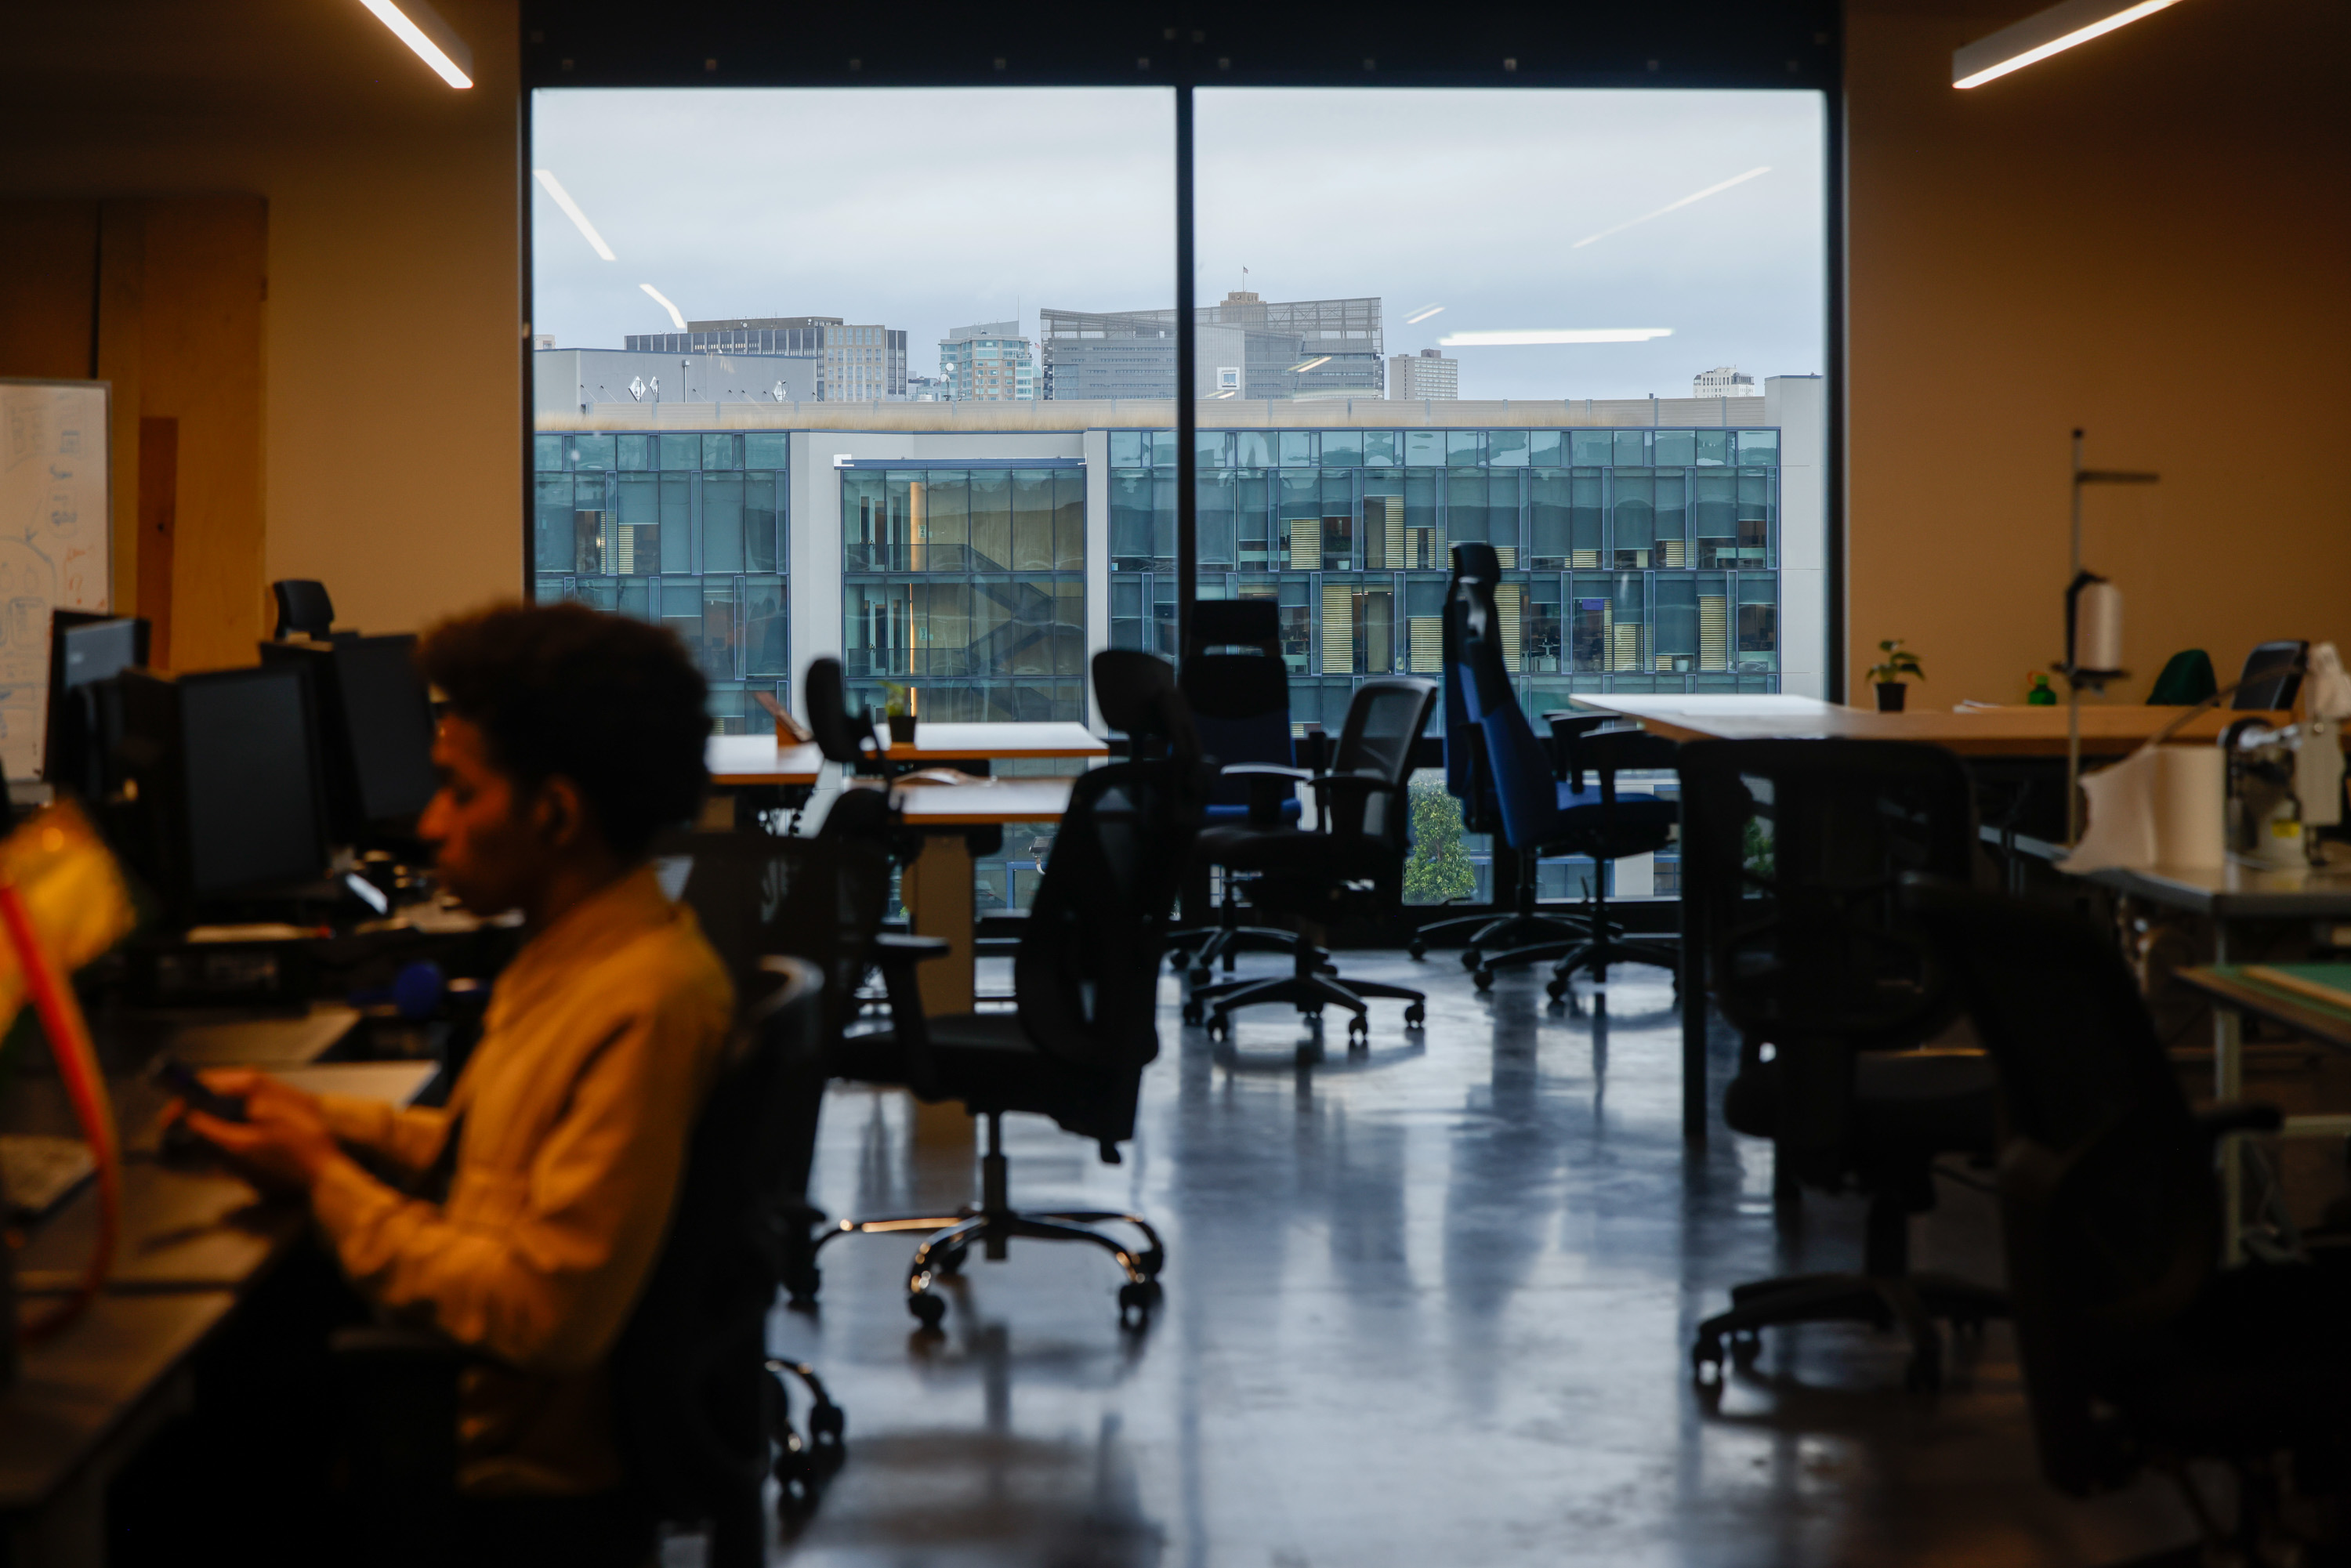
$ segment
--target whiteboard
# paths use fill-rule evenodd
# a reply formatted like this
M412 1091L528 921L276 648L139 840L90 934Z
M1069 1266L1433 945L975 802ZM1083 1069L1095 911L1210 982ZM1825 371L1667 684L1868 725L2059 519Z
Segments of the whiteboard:
M0 380L0 762L10 779L35 778L41 764L47 691L49 622L52 608L107 610L111 584L108 382Z

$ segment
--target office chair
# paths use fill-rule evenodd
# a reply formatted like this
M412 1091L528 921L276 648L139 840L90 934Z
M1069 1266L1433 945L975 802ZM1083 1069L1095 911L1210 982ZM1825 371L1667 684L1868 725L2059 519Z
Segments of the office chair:
M772 1464L779 1477L805 1480L807 1445L789 1428L777 1364L765 1354L765 1322L777 1288L768 1219L792 1179L790 1148L768 1134L791 1114L820 1043L822 978L813 966L779 958L774 989L750 1010L735 1061L714 1086L694 1132L668 1236L610 1359L613 1431L621 1449L625 1490L643 1531L611 1530L595 1559L621 1563L650 1554L657 1521L708 1530L713 1568L751 1568L764 1560L761 1485ZM475 1562L486 1552L485 1511L455 1494L458 1375L478 1355L425 1330L371 1326L338 1333L331 1346L346 1397L346 1500L354 1514L353 1546L372 1562ZM811 1434L837 1458L842 1419L814 1382ZM551 1499L540 1516L551 1531L566 1531L563 1500ZM515 1561L530 1558L530 1542L504 1542Z
M1458 546L1448 622L1457 625L1460 661L1447 667L1447 680L1460 688L1464 715L1481 733L1486 780L1497 802L1502 835L1520 860L1522 881L1531 898L1534 866L1542 856L1585 852L1595 860L1595 886L1606 874L1597 862L1660 849L1670 838L1677 810L1670 800L1619 798L1614 774L1620 756L1630 766L1645 766L1635 742L1614 744L1592 760L1563 768L1571 778L1555 777L1552 754L1541 745L1513 691L1503 653L1493 588L1499 573L1490 546ZM1678 956L1656 945L1617 941L1620 935L1578 922L1540 931L1533 939L1489 954L1483 938L1471 949L1477 989L1491 988L1495 967L1572 959L1554 973L1549 994L1562 998L1574 968L1591 966L1602 951L1614 960L1658 963L1678 974ZM1578 737L1608 722L1604 716L1559 715L1551 725L1563 749L1579 744ZM1582 788L1583 767L1606 762L1594 789Z
M277 580L271 584L277 606L277 621L273 636L280 642L296 633L323 642L330 639L335 609L324 583L312 580Z
M2309 647L2307 641L2291 640L2266 643L2252 648L2244 664L2231 705L2233 710L2291 710L2298 695Z
M1915 1051L1958 1014L1944 971L1898 904L1899 878L1909 872L1963 881L1970 873L1972 822L1967 774L1954 755L1938 747L1888 741L1695 742L1682 747L1683 888L1694 928L1711 939L1707 971L1717 1003L1743 1037L1740 1070L1725 1092L1723 1116L1734 1131L1771 1139L1782 1193L1801 1183L1833 1191L1855 1185L1868 1197L1864 1270L1766 1280L1733 1287L1731 1309L1700 1323L1691 1355L1702 1385L1730 1353L1744 1363L1766 1326L1853 1320L1904 1329L1913 1346L1907 1381L1913 1389L1938 1386L1942 1370L1940 1317L1971 1329L2007 1309L2000 1292L1959 1278L1908 1270L1908 1220L1934 1205L1934 1161L1944 1154L1989 1155L1994 1139L1992 1065L1977 1051ZM1684 1006L1705 1006L1696 987L1685 987Z
M1559 956L1545 989L1554 1001L1565 998L1574 973L1589 970L1596 983L1604 984L1612 964L1638 961L1667 968L1680 989L1681 956L1677 948L1659 942L1619 940L1620 928L1609 919L1606 901L1608 878L1599 863L1639 853L1656 838L1656 822L1634 822L1621 808L1614 776L1624 770L1667 771L1676 768L1679 744L1630 726L1593 728L1580 722L1588 715L1546 714L1553 734L1552 754L1571 795L1582 801L1589 799L1583 778L1587 768L1596 776L1599 811L1592 831L1573 835L1570 852L1584 853L1594 861L1587 917L1592 936ZM1488 973L1495 963L1510 961L1514 956L1505 954L1488 960ZM1641 805L1641 797L1624 805Z
M1464 831L1499 838L1503 831L1502 817L1481 729L1466 705L1465 692L1454 674L1465 659L1461 624L1467 607L1460 591L1466 572L1491 585L1499 574L1499 559L1489 544L1456 544L1441 630L1443 741L1446 792L1460 803ZM1419 926L1406 946L1412 958L1423 958L1428 946L1456 931L1469 933L1461 958L1464 967L1475 972L1488 950L1523 949L1549 943L1570 945L1590 935L1581 915L1541 914L1538 909L1538 869L1532 857L1518 856L1510 914L1459 916ZM1608 722L1604 715L1589 717L1592 727Z
M945 950L944 941L881 933L892 878L886 829L788 839L755 832L687 832L666 835L654 845L654 862L666 869L686 862L679 901L693 909L705 936L733 974L739 997L761 997L776 984L774 962L778 955L813 966L821 977L818 1052L791 1065L799 1083L769 1135L779 1140L787 1182L774 1211L780 1280L795 1303L813 1300L818 1291L815 1232L828 1218L807 1199L824 1086L842 1058L848 1029L859 1018L861 991L880 945L912 946L916 954ZM886 804L886 791L856 789L841 799Z
M1205 755L1220 766L1263 763L1288 769L1298 762L1292 738L1286 670L1280 653L1278 605L1270 599L1203 601L1196 604L1178 681ZM1174 930L1168 936L1170 967L1188 967L1194 983L1206 982L1219 957L1228 974L1242 949L1295 952L1298 936L1286 929L1240 925L1238 880L1228 877L1214 925ZM1221 776L1209 795L1205 822L1211 827L1261 820L1295 824L1302 813L1294 789L1276 774ZM1206 876L1199 876L1197 900L1187 891L1186 914L1206 903ZM1308 727L1314 744L1322 740L1320 725Z
M929 1231L909 1266L907 1308L927 1331L935 1329L946 1309L932 1286L960 1268L971 1246L1001 1261L1014 1238L1088 1243L1111 1252L1126 1277L1118 1296L1122 1325L1142 1327L1159 1298L1165 1249L1156 1230L1137 1216L1097 1210L1021 1211L1011 1207L1000 1124L1007 1112L1047 1114L1067 1131L1096 1140L1104 1163L1119 1163L1117 1145L1132 1136L1143 1068L1156 1057L1156 982L1168 916L1207 792L1197 745L1168 664L1147 653L1108 650L1093 657L1094 695L1107 722L1135 741L1134 758L1095 768L1076 779L1015 956L1017 1011L925 1017L914 981L921 952L880 950L893 1019L890 1031L851 1038L841 1075L905 1085L925 1102L958 1100L987 1126L980 1203L946 1215L843 1220L819 1238L819 1247L848 1235ZM1134 1249L1094 1227L1113 1221L1134 1228L1144 1242Z
M2044 1479L2076 1498L2121 1489L2148 1466L2166 1471L2185 1494L2209 1549L2161 1559L2184 1563L2292 1561L2254 1549L2285 1542L2278 1509L2281 1479L2341 1494L2347 1476L2344 1410L2351 1406L2351 1281L2339 1267L2285 1261L2219 1268L2223 1207L2214 1154L2226 1134L2278 1129L2274 1108L2237 1103L2192 1112L2133 977L2104 935L2066 910L1916 880L1904 891L1997 1069L2005 1134L1997 1176L2005 1256L2032 1431ZM2226 1540L2184 1467L2198 1458L2220 1460L2236 1473L2240 1508L2234 1541Z
M848 709L842 667L839 659L824 656L812 660L804 675L804 703L807 725L826 760L842 765L854 773L885 777L890 770L883 747L874 733L870 711L862 708L853 716Z
M2191 706L2217 695L2217 678L2208 652L2197 647L2176 652L2167 662L2151 685L2147 701L2149 706Z
M1285 1002L1316 1020L1330 1005L1349 1010L1349 1049L1368 1046L1367 998L1404 999L1405 1026L1417 1029L1426 1020L1425 994L1407 988L1334 977L1320 933L1345 916L1395 917L1401 914L1403 869L1409 852L1409 784L1412 753L1437 698L1433 683L1408 677L1368 680L1355 691L1329 773L1252 765L1227 769L1224 776L1273 777L1287 787L1304 782L1317 793L1317 828L1310 832L1273 826L1230 825L1209 827L1199 834L1197 854L1207 862L1257 877L1250 896L1259 907L1279 910L1300 921L1307 933L1297 940L1291 976L1196 987L1183 1004L1186 1023L1207 1022L1212 1038L1228 1035L1234 1009Z

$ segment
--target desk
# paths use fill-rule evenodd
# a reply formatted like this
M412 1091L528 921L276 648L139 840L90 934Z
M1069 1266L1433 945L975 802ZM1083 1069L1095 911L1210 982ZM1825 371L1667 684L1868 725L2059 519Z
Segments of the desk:
M1573 704L1641 720L1646 728L1677 740L1839 738L1917 741L1939 745L1968 758L2063 758L2068 750L2066 710L2063 707L2013 706L1955 711L1930 707L1890 715L1788 695L1633 695L1577 693ZM2143 744L2188 710L2182 707L2085 704L2080 710L2083 755L2086 757L2117 757ZM2198 716L2173 737L2181 741L2214 739L2230 722L2251 716L2278 725L2293 722L2291 714L2214 710Z
M814 742L788 746L778 745L771 731L749 735L713 735L705 743L705 764L715 786L725 788L770 787L788 788L810 788L818 781L823 763L821 752Z
M1932 708L1888 715L1792 695L1651 695L1577 693L1571 699L1575 706L1640 720L1645 728L1679 741L1845 738L1898 740L1940 745L1976 764L2028 759L2043 766L2067 755L2068 716L2064 707L2006 706L1954 711ZM1686 1001L1683 1035L1683 1125L1686 1139L1703 1141L1708 1123L1706 1039L1707 1011L1702 1001L1707 937L1695 925L1691 904L1682 903L1683 989ZM2080 710L2084 757L2108 758L2129 752L2188 711L2181 707L2085 704ZM2288 713L2243 714L2216 709L2195 716L2175 738L2209 740L2237 717L2258 716L2277 724L2291 721Z
M2250 868L2232 860L2222 868L2110 867L2085 873L2085 879L2116 892L2208 917L2214 927L2216 966L2230 965L2231 928L2240 921L2303 918L2316 920L2351 915L2351 864L2337 862L2319 871L2275 871ZM2223 1004L2214 1008L2214 1094L2220 1101L2237 1100L2242 1093L2241 1019L2244 1009L2199 976L2208 971L2183 971L2181 977ZM2224 1153L2222 1169L2227 1255L2233 1258L2241 1240L2242 1172L2233 1139Z
M46 1343L23 1354L17 1383L0 1392L0 1523L10 1562L102 1563L105 1491L110 1479L162 1422L188 1406L188 1357L234 1310L241 1294L307 1228L307 1217L292 1205L265 1205L244 1181L217 1170L170 1168L135 1152L155 1146L153 1121L164 1094L141 1071L110 1078L110 1087L131 1154L125 1164L121 1238L106 1289L84 1313ZM88 1184L37 1226L16 1260L24 1315L37 1313L78 1282L96 1223L95 1185ZM432 1062L397 1061L287 1069L282 1076L307 1087L411 1101L436 1069ZM38 1082L13 1084L6 1106L12 1131L52 1113ZM119 1057L121 1042L109 1038L107 1056Z
M974 868L965 828L1020 822L1058 821L1067 810L1072 781L1065 779L999 779L962 785L899 786L893 793L906 823L925 832L923 852L902 874L901 892L914 933L944 937L951 945L948 956L923 964L916 972L925 1014L942 1016L972 1011L975 996L975 942Z
M917 722L913 743L890 742L884 754L891 762L929 766L958 759L1104 758L1109 747L1080 723L1065 722L941 723Z

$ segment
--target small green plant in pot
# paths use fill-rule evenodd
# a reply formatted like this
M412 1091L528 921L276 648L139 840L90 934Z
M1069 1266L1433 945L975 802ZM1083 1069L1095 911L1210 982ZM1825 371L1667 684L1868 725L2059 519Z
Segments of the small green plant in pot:
M893 743L911 744L914 738L916 722L914 689L906 685L884 682L885 697L884 713Z
M1908 679L1925 680L1923 669L1917 656L1904 647L1902 639L1886 639L1878 643L1884 659L1869 670L1868 678L1876 686L1878 712L1904 712L1907 688L1904 683Z

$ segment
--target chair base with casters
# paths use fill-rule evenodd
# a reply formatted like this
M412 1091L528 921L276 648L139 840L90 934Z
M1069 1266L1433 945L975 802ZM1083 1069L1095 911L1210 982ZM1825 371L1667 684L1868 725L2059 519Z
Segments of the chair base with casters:
M1118 1294L1122 1327L1144 1328L1164 1292L1157 1280L1165 1261L1165 1247L1156 1229L1140 1217L1114 1211L1067 1210L1025 1212L1012 1208L1008 1198L1008 1166L1001 1146L1001 1112L987 1113L987 1147L982 1161L982 1200L978 1206L963 1206L949 1215L890 1217L841 1221L818 1237L816 1249L848 1235L930 1232L914 1254L907 1279L907 1308L926 1330L935 1331L945 1317L947 1303L932 1291L938 1279L959 1273L969 1249L977 1243L989 1260L1003 1261L1014 1239L1091 1243L1112 1254L1127 1276ZM1122 1223L1142 1233L1145 1245L1136 1250L1093 1226Z
M1423 959L1429 946L1442 942L1449 932L1466 931L1470 934L1460 958L1464 968L1476 972L1485 962L1485 953L1512 951L1556 943L1562 952L1569 946L1590 937L1593 930L1581 914L1544 914L1538 911L1535 858L1522 856L1511 913L1459 916L1419 927L1405 946L1410 957Z
M1404 1021L1408 1029L1419 1029L1426 1024L1426 993L1400 986L1338 977L1326 952L1303 937L1298 937L1292 975L1196 987L1183 1004L1184 1022L1199 1025L1205 1019L1211 1039L1229 1037L1231 1012L1246 1006L1288 1003L1312 1019L1318 1028L1323 1009L1335 1006L1349 1011L1348 1050L1368 1050L1368 998L1405 1000Z
M1491 988L1495 969L1554 960L1545 993L1555 1002L1565 998L1576 973L1590 972L1595 983L1605 985L1610 966L1637 962L1665 968L1672 975L1677 995L1680 989L1681 957L1677 949L1657 942L1625 938L1625 928L1608 918L1604 888L1604 874L1596 864L1593 893L1587 904L1586 930L1581 936L1564 941L1548 940L1500 951L1485 957L1473 973L1474 985L1481 992Z
M1228 975L1235 971L1238 954L1248 950L1269 951L1295 955L1301 944L1299 934L1277 927L1242 925L1233 878L1228 878L1217 925L1170 934L1168 962L1171 969L1183 970L1195 986L1207 981L1218 958Z

